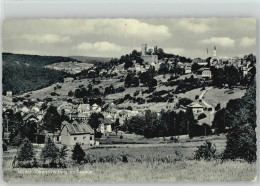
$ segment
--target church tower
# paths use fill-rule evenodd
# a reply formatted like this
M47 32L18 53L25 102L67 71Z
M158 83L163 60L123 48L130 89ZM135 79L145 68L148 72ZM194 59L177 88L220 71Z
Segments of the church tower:
M213 55L213 57L216 57L217 55L216 46L214 46Z

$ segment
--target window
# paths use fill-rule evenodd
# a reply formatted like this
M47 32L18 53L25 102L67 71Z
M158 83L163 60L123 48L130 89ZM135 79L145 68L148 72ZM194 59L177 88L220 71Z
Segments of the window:
M74 140L77 140L77 137L74 137Z
M92 136L90 136L90 140L92 140Z

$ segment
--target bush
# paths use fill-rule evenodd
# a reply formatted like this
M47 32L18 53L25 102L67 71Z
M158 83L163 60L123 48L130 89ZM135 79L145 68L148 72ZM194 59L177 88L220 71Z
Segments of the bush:
M209 109L208 107L208 111L212 111L212 110L211 106Z
M208 141L207 140L204 144L199 147L198 148L195 152L194 158L197 160L202 160L200 159L209 160L207 161L211 160L211 159L216 157L215 152L216 154L216 149L215 145Z
M2 145L3 151L7 151L7 145L4 141Z
M196 95L195 97L196 101L199 97L199 95Z
M201 113L198 117L198 120L202 119L207 117L205 113Z

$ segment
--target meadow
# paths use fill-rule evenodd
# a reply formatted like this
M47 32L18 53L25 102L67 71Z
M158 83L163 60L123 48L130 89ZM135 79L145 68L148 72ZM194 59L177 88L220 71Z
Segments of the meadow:
M159 143L153 144L124 144L104 145L85 149L86 156L84 162L80 165L76 165L70 161L68 168L64 169L38 168L11 168L12 157L14 154L6 152L4 155L3 168L3 177L5 182L55 182L143 182L185 182L234 181L252 181L256 174L256 165L241 160L220 162L222 161L218 159L208 161L202 160L198 161L194 159L194 151L207 139L216 144L217 154L219 154L225 149L225 139L221 136L210 136L207 138L197 138L190 140L183 141L175 143L167 143L163 144Z

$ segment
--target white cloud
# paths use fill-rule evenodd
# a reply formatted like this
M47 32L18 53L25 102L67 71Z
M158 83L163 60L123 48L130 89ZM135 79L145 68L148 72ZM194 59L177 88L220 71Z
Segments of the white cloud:
M98 42L94 43L84 42L76 46L76 49L87 51L90 50L96 50L105 52L108 51L120 51L121 49L121 47L120 46L113 43L107 42Z
M125 19L121 18L119 19L99 19L77 20L61 20L59 23L60 28L64 28L60 31L66 34L76 35L87 34L104 35L106 33L107 37L112 36L122 37L127 38L131 38L135 37L136 38L149 39L154 38L158 40L163 40L169 38L171 34L168 27L164 25L156 25L147 23L140 20L134 19Z
M201 40L200 41L201 43L208 44L213 44L218 45L224 47L234 47L235 43L235 40L232 39L228 37L210 37L212 38Z
M253 38L245 37L244 36L241 40L239 45L243 47L247 47L254 46L256 44L256 40Z
M208 31L209 29L210 31L210 27L203 23L194 23L188 20L181 20L179 23L180 25L189 31L197 33L203 33Z
M46 43L52 44L55 43L65 43L70 41L70 37L68 36L62 36L54 34L41 34L43 35L37 34L25 34L20 38L28 40L29 42Z
M175 54L176 55L180 55L184 54L184 51L186 51L182 48L164 48L164 52L167 53Z

